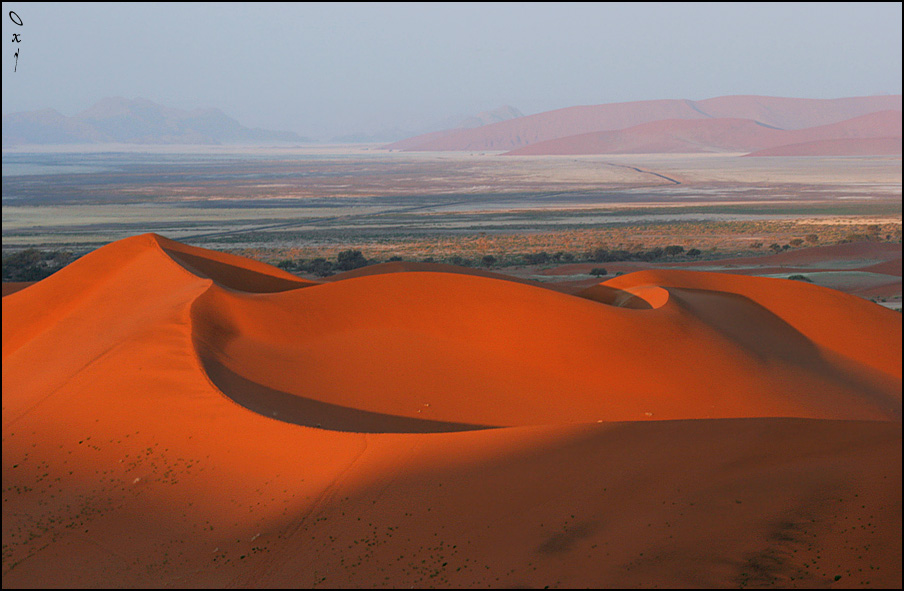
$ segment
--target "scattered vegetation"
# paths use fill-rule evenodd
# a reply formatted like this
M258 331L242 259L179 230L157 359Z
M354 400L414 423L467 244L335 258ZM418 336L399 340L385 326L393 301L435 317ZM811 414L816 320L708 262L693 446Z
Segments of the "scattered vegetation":
M366 266L377 261L368 261L360 250L345 250L338 253L335 262L319 257L308 260L300 259L284 259L277 262L278 267L291 273L308 274L323 277L339 272L347 271ZM394 260L403 260L399 257L393 257Z
M550 266L574 263L651 262L721 258L761 254L765 244L774 253L809 245L828 245L860 240L901 242L901 224L863 224L840 223L836 225L777 221L733 221L683 222L656 222L558 230L547 232L510 232L478 231L468 234L444 234L414 235L389 231L372 235L345 234L332 230L302 234L272 232L244 236L259 247L234 248L238 236L229 237L232 242L215 240L199 242L199 246L221 250L273 264L291 273L312 277L324 277L376 263L399 261L437 262L466 267L501 268L520 266ZM3 281L34 281L42 279L77 258L70 250L46 251L31 248L3 256ZM273 240L298 246L269 247L264 245Z
M71 251L43 251L34 248L30 248L2 257L2 280L10 282L25 282L38 281L47 277L78 258Z

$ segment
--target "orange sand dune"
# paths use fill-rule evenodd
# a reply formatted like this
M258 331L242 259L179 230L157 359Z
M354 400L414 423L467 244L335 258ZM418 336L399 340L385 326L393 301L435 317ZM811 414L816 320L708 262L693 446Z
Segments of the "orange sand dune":
M901 315L857 298L798 282L685 271L650 271L620 276L574 296L498 278L436 270L364 274L321 284L300 280L271 267L145 235L104 246L24 291L3 297L3 587L90 586L378 587L901 586Z

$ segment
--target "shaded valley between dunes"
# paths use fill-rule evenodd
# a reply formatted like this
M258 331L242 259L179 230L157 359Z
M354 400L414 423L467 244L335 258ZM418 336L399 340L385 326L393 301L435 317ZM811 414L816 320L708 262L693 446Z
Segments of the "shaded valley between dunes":
M799 281L678 269L647 269L573 289L446 265L386 263L316 283L255 261L146 234L108 244L34 284L3 295L3 587L649 587L884 587L901 585L901 314L854 296Z

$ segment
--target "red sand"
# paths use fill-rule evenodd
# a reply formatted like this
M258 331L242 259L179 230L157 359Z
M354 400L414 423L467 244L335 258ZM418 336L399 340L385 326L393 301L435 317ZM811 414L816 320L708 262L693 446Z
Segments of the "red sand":
M698 101L680 100L643 101L572 107L517 118L472 129L454 130L409 138L384 147L390 149L432 151L455 150L512 150L534 143L586 133L624 129L645 123L670 119L721 119L730 118L747 119L780 129L791 130L832 124L875 112L902 109L901 95L833 99L801 99L755 96L727 96Z
M4 297L11 294L26 288L27 287L34 284L36 282L2 282L2 296Z
M749 119L713 119L691 120L672 119L652 122L620 130L595 132L534 143L507 153L507 155L566 155L589 154L734 152L751 152L756 151L756 155L804 155L810 151L816 154L821 149L828 155L834 153L839 155L865 153L900 153L900 141L902 122L901 111L881 111L841 122L797 130L786 130L769 127Z
M873 272L900 275L899 267L895 267L895 261L901 261L902 247L900 243L864 241L793 249L777 253L752 257L721 259L714 261L698 260L674 262L645 263L641 262L591 263L572 263L538 271L539 274L552 276L588 273L593 268L603 265L616 271L629 272L654 268L677 268L690 269L717 266L727 269L738 269L739 273L745 268L757 268L793 269L810 267L821 270L828 270L841 263L844 270Z
M521 282L436 270L363 274L321 284L297 280L275 268L145 235L104 246L28 289L3 298L3 586L348 587L901 586L901 315L857 298L799 282L686 271L653 271L623 275L573 297Z
M851 138L822 140L798 143L760 150L744 155L752 157L777 156L859 156L902 155L902 137L897 137L875 138Z
M885 274L900 277L902 276L902 258L898 257L897 259L875 264L861 269L862 271Z

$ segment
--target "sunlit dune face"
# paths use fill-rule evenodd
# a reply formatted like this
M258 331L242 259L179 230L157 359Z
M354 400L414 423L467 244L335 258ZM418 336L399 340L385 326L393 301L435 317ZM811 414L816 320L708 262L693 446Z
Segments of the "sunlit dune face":
M457 273L412 272L366 275L284 293L247 295L213 287L193 307L194 341L204 366L216 386L238 403L272 417L298 424L347 431L428 432L553 423L770 416L887 418L900 415L900 397L894 393L897 376L852 364L839 370L832 340L793 319L781 309L756 301L757 291L774 287L780 301L782 289L797 290L800 285L710 274L677 271L668 275L669 288L656 285L657 277L623 276L571 296L523 284ZM895 363L885 353L871 361L886 369Z
M750 584L821 587L839 580L885 587L900 587L901 315L864 300L800 282L687 271L648 271L626 274L574 293L462 270L391 267L313 284L264 265L173 243L155 236L139 236L95 251L45 279L3 298L3 587L454 587L732 587Z
M44 323L47 330L65 330L68 315L121 331L126 336L157 313L135 304L173 286L172 306L181 306L199 377L244 407L272 419L317 428L358 432L437 432L562 423L709 418L776 417L891 419L900 418L900 315L845 295L797 282L687 271L646 271L620 276L570 295L502 276L470 273L461 268L387 266L321 284L299 279L261 263L189 247L156 236L135 238L119 247L133 258L118 270L108 249L99 251L30 290L31 298L6 297L3 306L39 315L47 313L40 300L59 298L60 291L86 292L76 309L62 308L57 325ZM29 342L27 332L41 326L22 315L3 329L11 334L4 353ZM115 271L115 276L86 291L78 268ZM838 318L846 318L860 329L886 335L878 339L853 335ZM143 282L153 282L156 292L144 292Z

